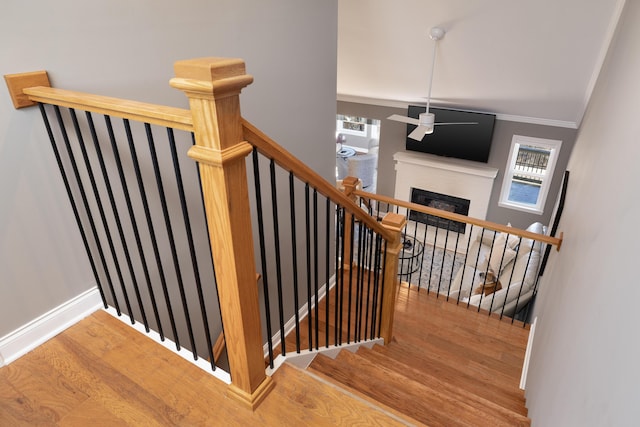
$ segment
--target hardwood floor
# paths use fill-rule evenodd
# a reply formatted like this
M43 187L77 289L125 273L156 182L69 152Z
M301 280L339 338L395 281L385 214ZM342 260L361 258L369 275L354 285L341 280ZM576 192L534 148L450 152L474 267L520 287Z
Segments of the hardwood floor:
M322 425L369 426L405 425L392 416L336 387L317 380L289 365L284 366L273 376L276 386L273 391L253 414L225 396L225 388L219 381L100 310L11 364L0 369L0 426L32 426L39 425L72 426L249 426L258 425L281 426Z
M528 425L523 392L517 388L528 335L528 329L467 310L421 291L400 287L398 294L393 341L389 345L359 350L356 354L342 351L334 361L320 355L306 372L285 363L274 375L275 389L253 413L226 397L224 385L196 367L104 312L97 312L8 366L0 369L0 426L54 425L59 426L306 426L478 425Z

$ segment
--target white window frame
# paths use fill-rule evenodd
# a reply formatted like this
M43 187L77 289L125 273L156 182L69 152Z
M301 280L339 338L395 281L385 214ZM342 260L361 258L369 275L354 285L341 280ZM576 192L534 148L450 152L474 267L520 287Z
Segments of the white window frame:
M530 137L518 135L513 135L509 157L506 165L499 202L499 206L522 211L539 214L543 213L550 185L553 177L558 155L561 147L562 141ZM514 175L516 171L515 167L518 153L521 145L528 145L541 147L550 150L550 155L548 161L546 170L541 174L529 173L541 179L542 183L536 205L512 201L508 199Z

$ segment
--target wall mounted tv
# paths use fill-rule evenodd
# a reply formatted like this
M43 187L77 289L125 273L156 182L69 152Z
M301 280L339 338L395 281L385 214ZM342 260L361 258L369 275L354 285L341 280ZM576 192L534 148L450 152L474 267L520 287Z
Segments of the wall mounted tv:
M477 125L449 125L435 126L432 134L426 134L422 141L417 141L407 137L406 142L406 149L442 156L451 157L487 163L489 156L495 119L495 115L493 114L438 108L430 108L430 112L434 113L436 123L441 122L445 123L458 122L477 122ZM408 106L408 116L418 119L420 113L426 112L426 107L414 106ZM407 136L417 127L408 123L407 128Z

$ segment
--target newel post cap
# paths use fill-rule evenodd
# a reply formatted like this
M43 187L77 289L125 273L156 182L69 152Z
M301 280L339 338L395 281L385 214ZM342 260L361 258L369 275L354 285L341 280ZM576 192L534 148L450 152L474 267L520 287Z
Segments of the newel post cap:
M238 93L245 87L253 82L253 76L246 74L246 70L244 60L237 58L205 57L178 61L174 63L175 78L171 79L170 83L172 87L189 92L214 92L218 94L227 92L231 94Z

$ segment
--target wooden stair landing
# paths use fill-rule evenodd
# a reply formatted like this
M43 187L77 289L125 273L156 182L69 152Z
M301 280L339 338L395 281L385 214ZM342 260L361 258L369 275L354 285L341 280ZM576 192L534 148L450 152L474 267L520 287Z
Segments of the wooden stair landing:
M374 346L371 350L361 347L355 354L344 350L333 360L325 356L317 356L308 369L316 375L339 385L352 393L377 404L389 411L430 426L530 426L523 391L518 388L529 331L519 321L511 325L511 319L499 319L453 303L422 290L401 286L398 293L393 341L385 346Z
M56 426L301 426L406 426L396 417L334 386L315 379L304 371L285 365L272 376L276 386L254 413L226 396L226 385L103 311L98 311L9 365L0 369L0 426L22 427L39 425Z

